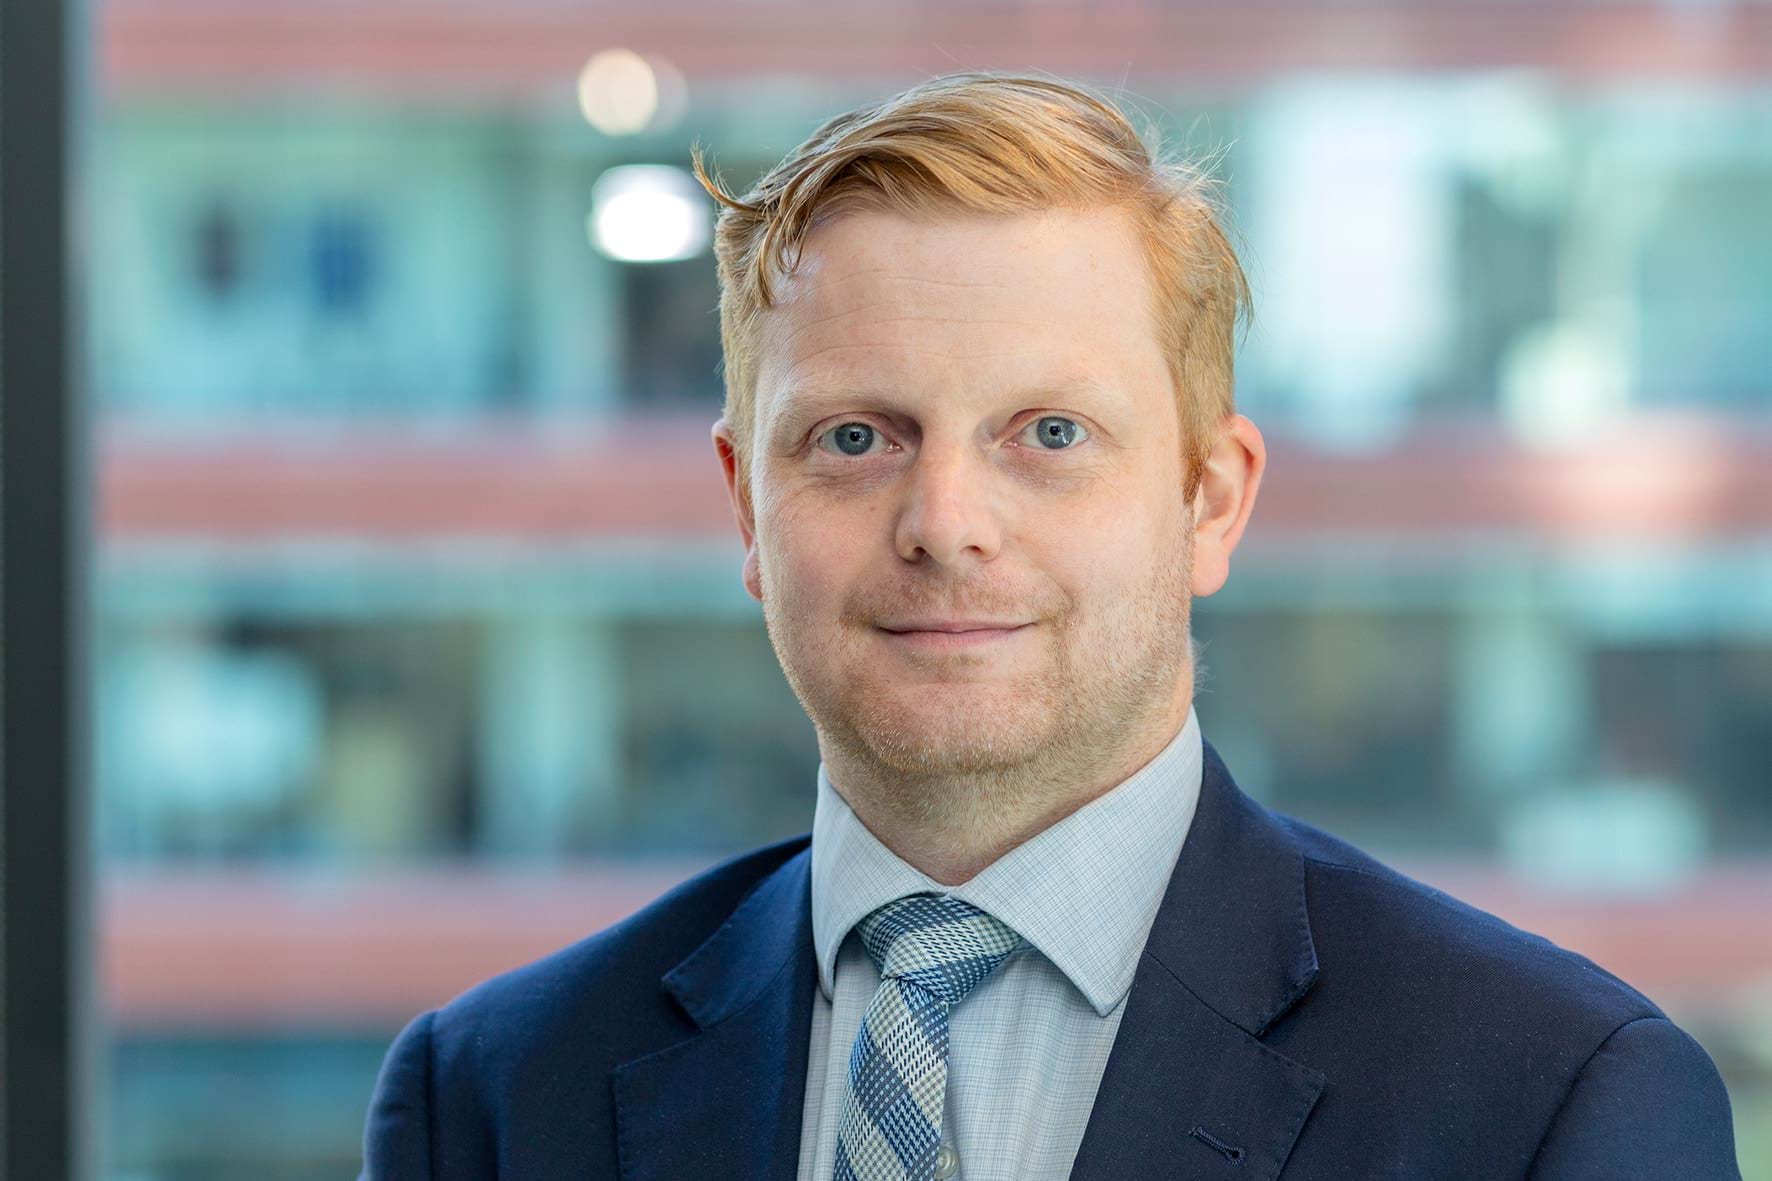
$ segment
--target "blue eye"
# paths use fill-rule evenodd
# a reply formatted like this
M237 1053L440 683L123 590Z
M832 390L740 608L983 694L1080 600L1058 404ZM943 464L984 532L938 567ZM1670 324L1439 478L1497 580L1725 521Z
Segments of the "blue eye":
M1082 439L1089 438L1087 431L1073 420L1058 416L1045 416L1031 423L1027 429L1032 430L1041 446L1048 449L1067 449Z
M843 454L857 456L865 454L871 449L877 435L872 427L864 423L851 422L841 424L827 432L822 438L831 438Z

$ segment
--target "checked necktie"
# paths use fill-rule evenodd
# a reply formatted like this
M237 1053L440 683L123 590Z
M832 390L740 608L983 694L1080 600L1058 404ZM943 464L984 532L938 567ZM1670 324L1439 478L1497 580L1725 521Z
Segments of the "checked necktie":
M881 983L864 1014L850 1055L848 1081L835 1156L834 1181L932 1181L939 1147L948 1070L949 1012L1017 947L1021 937L1006 924L968 903L947 896L920 894L900 898L872 912L856 926L867 951L881 973Z

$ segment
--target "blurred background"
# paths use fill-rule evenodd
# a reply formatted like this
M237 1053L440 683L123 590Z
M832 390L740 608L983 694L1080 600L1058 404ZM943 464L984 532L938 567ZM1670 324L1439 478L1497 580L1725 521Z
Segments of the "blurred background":
M1746 1175L1772 1178L1772 224L1772 5L1744 0L1519 0L1014 3L467 0L94 0L86 75L82 358L91 392L96 540L92 645L106 1177L122 1181L286 1181L354 1176L375 1069L399 1026L475 982L599 930L713 860L810 827L817 749L739 580L740 551L708 436L721 394L710 206L685 171L698 138L740 191L829 115L955 68L1050 71L1118 94L1180 151L1215 155L1257 296L1237 397L1270 441L1269 475L1229 586L1198 605L1204 729L1247 791L1618 971L1700 1038L1730 1082Z

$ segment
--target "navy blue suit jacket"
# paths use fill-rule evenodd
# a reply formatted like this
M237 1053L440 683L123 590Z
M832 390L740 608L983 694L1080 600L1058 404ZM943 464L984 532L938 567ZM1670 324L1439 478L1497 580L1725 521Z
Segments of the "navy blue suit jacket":
M1321 831L1269 812L1240 792L1208 743L1198 810L1147 942L1072 1175L1078 1181L1141 1179L1592 1178L1697 1181L1737 1177L1728 1096L1708 1055L1644 996L1588 961L1401 875ZM411 1022L392 1045L380 1074L364 1135L369 1181L590 1181L793 1181L797 1172L815 971L809 889L809 836L803 835L730 860L682 885L627 920L533 964L495 978Z

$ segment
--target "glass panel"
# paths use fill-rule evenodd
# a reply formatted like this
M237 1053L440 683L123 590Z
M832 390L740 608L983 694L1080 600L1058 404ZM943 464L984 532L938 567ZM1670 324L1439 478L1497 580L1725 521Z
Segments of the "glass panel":
M722 396L710 208L683 175L698 139L740 190L829 116L948 66L865 56L851 30L794 31L792 58L710 48L704 6L600 5L597 20L540 2L353 6L317 20L287 3L178 2L100 8L87 354L98 411L97 759L110 1020L110 1177L168 1179L337 1177L352 1172L376 1063L403 1021L485 977L588 935L712 860L810 827L817 747L738 577L740 552L707 433ZM1239 400L1272 446L1260 504L1226 590L1199 605L1203 729L1248 791L1600 960L1645 988L1703 1040L1731 1079L1746 1171L1772 1171L1772 1080L1761 988L1772 975L1772 938L1706 958L1668 954L1712 915L1735 912L1772 883L1772 796L1759 788L1772 753L1772 550L1772 88L1676 50L1703 14L1668 6L1603 66L1540 35L1538 5L1480 5L1494 36L1473 50L1426 3L1393 6L1391 36L1343 49L1261 6L1212 5L1211 36L1123 79L1126 89L1176 147L1215 152L1257 292L1255 323L1239 357ZM1155 60L1110 29L1081 45L1036 22L1002 30L999 57L1115 88L1096 63ZM916 28L920 7L855 4L854 20ZM1551 5L1603 40L1612 6ZM654 33L641 54L602 41L602 20ZM1594 927L1595 898L1622 918Z

